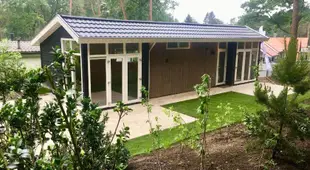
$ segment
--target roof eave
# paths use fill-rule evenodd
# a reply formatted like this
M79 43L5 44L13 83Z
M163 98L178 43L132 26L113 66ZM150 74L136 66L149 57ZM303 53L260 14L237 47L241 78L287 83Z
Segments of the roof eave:
M121 42L132 43L156 43L175 42L223 42L260 42L268 40L269 39L265 37L257 38L246 38L240 37L242 38L80 38L79 41L80 44L95 43L117 43Z
M36 37L32 39L31 44L32 45L37 45L37 47L41 43L57 30L58 28L62 26L69 34L74 40L78 42L79 41L79 37L78 36L72 28L64 21L60 15L56 15L40 32Z

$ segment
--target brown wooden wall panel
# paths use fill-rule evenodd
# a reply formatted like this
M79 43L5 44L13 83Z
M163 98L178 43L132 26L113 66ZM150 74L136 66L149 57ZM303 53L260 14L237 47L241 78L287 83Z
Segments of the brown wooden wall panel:
M150 59L150 96L151 98L174 94L191 91L193 90L193 86L201 81L201 76L204 74L209 74L212 79L212 86L216 85L215 84L216 69L217 59L217 43L191 43L191 49L166 50L166 43L157 43L153 48L151 52Z

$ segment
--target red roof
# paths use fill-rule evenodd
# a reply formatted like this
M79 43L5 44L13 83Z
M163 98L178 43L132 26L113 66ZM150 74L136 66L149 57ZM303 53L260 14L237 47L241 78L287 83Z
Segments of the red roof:
M290 40L290 38L280 37L270 37L268 41L264 42L266 53L267 55L271 57L276 56L281 52L285 50L285 40L286 42L286 47L287 47ZM298 39L298 51L299 51L303 48L308 48L308 37L301 37L299 38Z

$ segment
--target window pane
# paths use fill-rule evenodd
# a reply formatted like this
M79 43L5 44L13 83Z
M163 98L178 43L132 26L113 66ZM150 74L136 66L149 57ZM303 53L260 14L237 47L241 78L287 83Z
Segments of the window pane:
M71 51L71 49L70 42L72 41L67 40L63 40L63 47L64 51L68 51L67 52Z
M226 52L220 52L219 57L218 73L218 83L220 83L224 82L225 68L225 64Z
M244 79L242 80L248 80L249 78L250 64L250 55L251 53L250 52L246 52L245 58L244 73Z
M243 42L239 42L238 45L238 49L244 49L244 43Z
M258 42L253 42L253 48L258 48Z
M115 43L113 44L108 44L109 48L109 54L123 54L123 44L121 43Z
M222 43L219 43L219 48L222 49L226 49L226 44L228 43L224 42L220 42Z
M243 62L243 55L244 53L243 52L239 52L238 55L237 62L237 66L236 70L237 68L236 82L241 81L242 75L242 70L243 64L242 66Z
M82 74L81 69L80 56L75 56L75 67L76 73L75 71L76 76L76 80L75 81L76 85L76 89L77 91L81 91L82 90L81 87L81 79L82 81L81 76L81 72Z
M112 103L115 103L119 101L122 101L122 94L123 96L122 86L123 82L122 81L122 64L123 60L122 58L119 58L115 59L111 59L111 81L112 95Z
M130 58L128 62L128 100L134 100L138 98L138 58L136 57L134 58Z
M90 55L105 55L106 53L106 48L105 44L90 44Z
M251 49L251 42L246 42L246 49Z
M179 48L189 48L189 43L187 42L180 42L179 44Z
M254 79L255 77L255 70L254 69L256 65L257 61L257 51L252 51L252 55L251 66L251 70L250 79Z
M127 43L126 46L126 53L139 53L139 44L137 43Z
M175 42L169 42L167 46L167 48L177 48L178 46L179 45Z
M77 42L73 41L72 42L72 51L73 49L75 53L80 53L80 46Z
M90 72L91 86L91 94L92 100L94 103L98 103L101 106L103 106L107 104L106 95L106 69L105 65L106 61L105 59L102 59L98 60L90 60L90 66L91 74Z

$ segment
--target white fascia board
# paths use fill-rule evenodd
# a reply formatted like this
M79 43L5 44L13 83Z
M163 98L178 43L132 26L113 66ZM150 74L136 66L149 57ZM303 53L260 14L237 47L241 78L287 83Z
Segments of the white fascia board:
M212 38L213 39L207 38L209 39L201 38L152 38L154 39L148 38L142 38L144 39L138 38L131 38L127 39L123 38L79 38L79 42L80 44L97 43L157 43L176 42L261 42L267 40L266 38L234 38L230 39Z
M31 44L32 45L39 45L60 27L62 26L77 43L79 41L78 36L72 29L73 28L69 27L67 23L62 19L60 15L56 15L40 32L36 37L32 39Z

